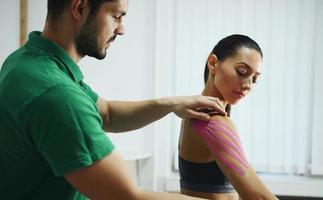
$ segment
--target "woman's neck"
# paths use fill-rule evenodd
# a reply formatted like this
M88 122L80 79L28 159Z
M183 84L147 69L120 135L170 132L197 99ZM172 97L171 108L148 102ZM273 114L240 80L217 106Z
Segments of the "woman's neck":
M222 104L224 107L228 104L227 103L223 98L223 97L216 87L217 86L215 86L209 81L207 81L207 82L204 89L203 88L202 95L205 96L211 96L219 98L222 103Z

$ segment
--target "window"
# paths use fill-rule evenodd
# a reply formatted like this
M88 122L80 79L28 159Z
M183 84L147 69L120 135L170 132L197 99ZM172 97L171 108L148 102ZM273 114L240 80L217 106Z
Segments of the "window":
M262 73L256 86L246 99L232 107L232 117L239 131L249 161L257 172L304 175L323 175L323 156L319 154L323 149L321 143L323 139L323 82L321 76L323 72L322 66L323 40L323 2L318 0L238 0L177 0L175 4L175 50L174 63L176 67L175 84L175 95L182 95L200 94L203 88L203 72L206 59L215 44L224 37L236 33L245 34L256 40L264 52L264 61L261 69ZM175 125L174 132L179 133L179 120L174 120ZM175 160L175 169L178 164Z

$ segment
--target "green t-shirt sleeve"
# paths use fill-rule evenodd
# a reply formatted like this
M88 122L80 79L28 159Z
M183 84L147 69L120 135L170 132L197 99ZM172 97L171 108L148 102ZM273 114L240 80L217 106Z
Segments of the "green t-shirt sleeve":
M84 91L85 92L90 96L92 100L96 103L98 99L98 97L97 93L92 90L90 86L85 83L86 82L81 81L80 84L82 87L82 88Z
M102 121L95 104L87 94L79 88L68 86L55 86L39 97L30 105L26 108L22 117L22 121L27 128L29 134L41 155L51 167L56 176L61 176L70 171L88 166L106 156L113 151L114 146L102 129Z

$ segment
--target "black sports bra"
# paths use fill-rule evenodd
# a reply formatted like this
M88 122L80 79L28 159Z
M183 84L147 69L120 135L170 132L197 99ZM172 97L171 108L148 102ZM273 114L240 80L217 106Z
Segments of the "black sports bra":
M188 161L183 159L179 155L179 168L181 180L180 178L180 184L181 188L187 189L193 191L201 192L216 193L222 193L235 192L233 187L225 176L220 169L215 161L206 163L196 163Z

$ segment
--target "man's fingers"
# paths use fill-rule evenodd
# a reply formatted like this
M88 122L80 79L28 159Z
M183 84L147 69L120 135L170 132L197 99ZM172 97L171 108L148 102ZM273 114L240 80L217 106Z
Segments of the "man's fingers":
M190 109L189 114L192 116L189 118L193 118L205 121L209 121L211 119L209 115L205 113L195 111L191 110Z
M225 115L227 114L225 110L225 108L222 103L218 98L214 97L206 96L202 96L203 98L200 102L200 106L202 106L205 108L206 108L212 111L213 110L218 112L223 115ZM200 108L202 107L198 107Z

